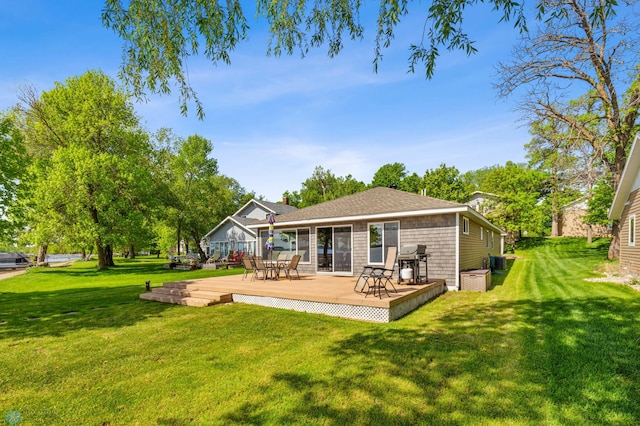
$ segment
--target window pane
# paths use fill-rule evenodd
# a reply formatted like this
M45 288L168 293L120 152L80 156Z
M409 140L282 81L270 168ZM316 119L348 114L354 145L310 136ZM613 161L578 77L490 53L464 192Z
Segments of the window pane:
M385 258L384 257L384 261L386 261L386 255L389 247L398 247L399 241L398 222L394 222L392 223L384 223L384 250L383 254Z
M333 270L332 259L333 252L332 247L332 228L317 228L317 271L331 272Z
M382 255L383 247L383 228L381 224L371 224L369 230L369 243L370 247L369 252L369 263L383 263L383 253Z
M300 260L302 262L310 262L310 256L309 247L310 249L309 229L298 229L298 236L297 253L302 256Z

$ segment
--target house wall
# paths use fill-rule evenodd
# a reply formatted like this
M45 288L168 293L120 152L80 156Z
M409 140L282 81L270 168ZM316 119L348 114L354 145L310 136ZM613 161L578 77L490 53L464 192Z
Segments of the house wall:
M640 189L636 189L630 193L628 200L628 205L625 205L619 222L620 230L620 268L623 273L636 274L640 274L640 241L638 241L638 232L640 228L637 222L640 218ZM636 238L635 246L630 246L629 241L629 218L632 214L636 216Z
M455 214L445 214L399 219L400 227L399 245L414 244L426 244L426 251L431 255L428 259L428 278L436 278L445 279L448 285L454 285L456 276L456 244L455 240L456 224ZM368 231L369 221L331 223L332 227L347 226L352 226L353 256L352 254L352 276L358 276L362 271L364 266L368 264ZM329 225L310 226L310 248L311 252L310 263L305 264L299 263L298 271L303 274L316 274L317 251L316 227L324 227ZM383 222L392 222L394 218L386 218ZM259 246L265 241L258 241ZM499 240L495 241L499 247Z
M209 235L208 240L209 247L212 247L214 241L229 241L234 240L237 242L246 242L255 241L256 239L253 235L247 232L243 229L239 227L232 221L229 220L218 229L213 234ZM211 249L211 255L213 252ZM227 255L224 252L223 255Z
M501 239L500 234L494 229L489 228L484 224L478 221L474 217L460 214L460 226L459 230L460 242L460 270L479 269L484 267L484 262L488 259L489 253L493 256L501 256ZM469 234L464 234L462 225L463 217L469 218ZM482 240L480 236L481 230L483 233ZM493 245L492 242L492 232L493 234Z
M264 220L267 216L266 216L269 212L261 207L254 203L250 203L243 209L235 214L237 216L244 216L248 218L260 220Z
M583 222L583 218L588 212L584 209L576 208L574 209L567 209L563 211L559 222L558 231L558 236L575 237L588 237L588 225ZM592 225L592 237L610 237L611 235L609 231L605 226L599 225Z
M456 243L455 239L456 225L456 218L455 214L445 214L402 219L400 222L401 233L400 234L400 246L411 244L426 244L426 252L430 255L427 260L429 278L438 278L445 279L448 285L454 285L456 272L456 260L455 251Z

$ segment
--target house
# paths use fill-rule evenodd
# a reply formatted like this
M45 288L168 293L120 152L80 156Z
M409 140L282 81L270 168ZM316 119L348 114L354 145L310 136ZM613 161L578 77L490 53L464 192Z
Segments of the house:
M501 230L468 205L423 196L389 188L376 187L372 189L280 215L276 218L274 236L276 248L296 252L302 256L298 268L300 273L356 276L360 274L365 265L384 265L387 247L414 244L425 244L428 255L428 277L446 279L447 289L456 290L460 288L459 271L481 268L486 265L489 254L496 257L502 253L503 237ZM258 253L266 258L270 255L264 246L268 236L268 222L263 220L247 226L256 231L258 243Z
M282 204L261 200L252 199L243 206L234 214L226 218L210 231L203 238L203 248L209 257L218 249L223 256L233 251L244 252L247 254L256 254L256 232L247 226L268 218L271 213L276 216L296 210L298 208L288 205L288 201L285 197Z
M640 217L640 149L639 142L640 136L637 134L628 155L626 164L612 203L608 213L609 220L618 220L620 244L620 266L622 272L636 274L640 273L640 244L636 244L636 217Z
M602 225L591 225L584 222L583 219L586 215L588 211L587 200L586 196L576 200L562 208L560 217L558 223L558 227L557 236L574 237L588 237L590 232L592 237L610 237L611 234L607 227Z
M495 208L493 206L500 200L500 196L491 193L479 191L474 191L469 200L465 204L469 205L478 212L483 215L485 215Z

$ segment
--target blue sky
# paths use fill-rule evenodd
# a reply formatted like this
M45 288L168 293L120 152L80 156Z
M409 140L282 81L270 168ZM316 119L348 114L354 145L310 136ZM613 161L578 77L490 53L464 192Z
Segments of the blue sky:
M421 69L414 74L407 74L408 45L418 41L423 27L422 18L416 14L405 17L376 74L372 68L374 27L363 13L366 40L346 43L345 49L337 58L329 59L325 50L312 51L304 60L298 56L266 57L267 39L262 22L250 22L249 41L243 43L231 56L231 65L212 65L203 57L189 61L189 78L204 105L206 118L199 122L192 110L187 118L180 114L177 93L164 97L152 96L148 103L136 103L135 108L149 132L168 126L183 138L196 133L212 140L221 173L236 178L246 189L273 201L279 201L284 190L299 190L318 164L338 176L350 175L369 184L375 171L384 164L398 162L419 175L444 163L464 172L509 161L524 161L524 145L530 139L515 110L516 99L500 100L493 89L497 61L507 61L517 35L510 24L498 24L498 15L481 6L470 9L465 27L475 41L479 52L469 58L462 52L444 53L438 62L434 79L426 80ZM0 3L0 39L3 45L0 72L0 111L15 104L20 86L31 85L43 91L51 89L55 83L96 68L115 78L120 64L122 42L100 22L101 1L75 1L23 0ZM413 9L427 6L413 2Z

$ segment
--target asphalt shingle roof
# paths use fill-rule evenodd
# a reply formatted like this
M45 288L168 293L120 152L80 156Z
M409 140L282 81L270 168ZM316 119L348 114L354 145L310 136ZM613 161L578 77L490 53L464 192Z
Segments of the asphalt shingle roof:
M457 208L466 208L466 205L383 187L377 187L368 190L333 200L280 215L276 219L279 223L327 219L343 217L379 215L417 211ZM256 223L268 223L265 219Z
M266 207L272 211L277 215L285 214L294 211L299 210L295 207L287 204L276 203L268 201L262 200L253 200L256 202Z

